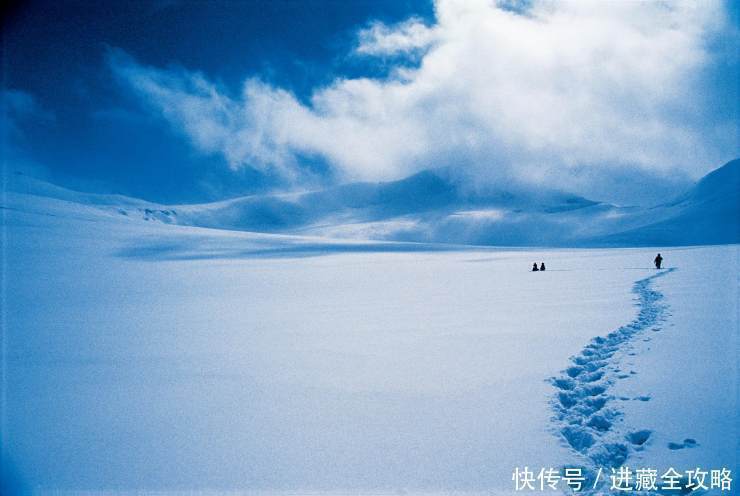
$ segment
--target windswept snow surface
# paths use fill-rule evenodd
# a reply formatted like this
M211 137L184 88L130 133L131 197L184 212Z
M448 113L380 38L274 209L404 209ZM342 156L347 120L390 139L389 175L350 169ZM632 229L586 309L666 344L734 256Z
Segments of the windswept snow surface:
M563 378L593 338L633 327L626 335L610 342L603 375L588 383L602 386L610 427L592 443L625 445L625 463L634 467L672 465L678 469L737 467L738 246L660 249L671 272L650 268L656 249L568 250L439 249L433 245L358 243L204 229L148 222L58 199L8 193L4 200L3 408L2 443L4 461L23 487L40 492L60 490L178 490L447 492L458 491L512 492L512 469L596 464L590 450L577 451L562 433L566 420L558 418L556 378ZM528 272L534 261L547 263L547 272ZM596 411L575 418L588 425Z

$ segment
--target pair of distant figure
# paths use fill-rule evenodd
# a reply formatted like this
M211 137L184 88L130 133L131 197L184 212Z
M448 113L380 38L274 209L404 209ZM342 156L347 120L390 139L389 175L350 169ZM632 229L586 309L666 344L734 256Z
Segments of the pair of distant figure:
M541 263L539 267L539 269L537 263L535 263L537 262L533 263L532 271L545 271L546 269L544 262Z
M661 269L661 265L663 260L663 258L660 253L658 253L654 260L654 262L656 269Z

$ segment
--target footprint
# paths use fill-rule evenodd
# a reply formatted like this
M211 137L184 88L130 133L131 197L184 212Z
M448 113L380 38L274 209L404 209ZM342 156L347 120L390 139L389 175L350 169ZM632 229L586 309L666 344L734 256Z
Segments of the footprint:
M573 359L573 360L577 365L581 365L584 366L591 362L591 359L586 358L582 356L579 356Z
M651 397L649 396L639 396L634 398L635 400L644 401L642 402L650 401L651 399Z
M584 365L584 367L587 371L592 372L604 367L607 365L607 361L593 361L595 362L590 362Z
M578 380L581 382L590 383L595 382L599 380L603 377L604 373L603 371L598 371L582 375Z
M646 430L641 430L629 433L626 437L629 442L636 446L641 446L645 444L648 440L653 431L645 429Z
M573 366L566 369L566 371L567 375L572 378L575 378L584 371L584 368L579 366Z
M590 453L590 458L598 465L616 468L622 466L628 457L629 451L628 447L624 444L620 443L609 443L601 446Z
M589 432L582 428L573 426L562 428L561 432L564 437L571 447L580 452L584 452L594 444L594 438Z
M693 448L699 445L696 440L692 438L687 438L681 443L668 442L668 448L672 450L678 450L686 448Z
M612 428L612 423L602 415L593 415L587 423L588 426L593 428L601 432L605 432Z
M559 402L565 409L573 407L577 402L577 397L573 393L567 392L560 392L558 395Z
M584 404L582 410L587 414L592 414L602 409L606 404L608 400L605 396L594 397L588 398L584 400Z
M596 396L600 395L606 391L606 387L601 385L592 385L583 388L583 395L586 396Z
M573 380L564 378L558 378L553 380L553 384L558 388L562 390L573 390L575 387L575 383Z

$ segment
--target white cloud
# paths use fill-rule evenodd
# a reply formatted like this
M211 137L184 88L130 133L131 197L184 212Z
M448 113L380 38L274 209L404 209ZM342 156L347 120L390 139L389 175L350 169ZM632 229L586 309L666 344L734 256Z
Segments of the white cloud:
M393 26L388 26L380 22L374 22L367 28L361 30L358 34L358 45L355 52L363 55L382 56L389 56L412 53L429 47L435 40L436 31L426 25L419 18L412 18Z
M232 95L198 73L144 67L118 53L111 58L114 70L196 146L207 153L221 153L235 169L244 165L277 170L290 178L300 171L300 155L320 155L347 179L390 179L433 166L454 165L476 177L547 181L564 187L570 170L627 166L656 172L676 170L695 176L726 158L726 145L736 138L707 130L702 121L702 88L697 75L709 60L704 39L724 24L721 4L688 2L535 2L523 15L486 0L438 0L435 5L436 23L428 27L415 18L391 27L376 23L361 31L356 52L370 56L393 56L425 50L416 69L400 63L387 79L338 79L326 87L316 89L308 106L301 103L289 92L249 78L239 95Z

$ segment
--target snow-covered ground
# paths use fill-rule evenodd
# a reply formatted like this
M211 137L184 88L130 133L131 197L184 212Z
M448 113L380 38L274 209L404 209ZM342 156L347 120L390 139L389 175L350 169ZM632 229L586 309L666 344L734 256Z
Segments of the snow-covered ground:
M738 468L738 246L661 249L668 270L658 273L651 266L656 249L555 250L443 249L431 245L360 243L204 229L149 222L66 201L9 193L4 200L3 451L23 485L34 490L209 490L438 492L459 491L511 492L514 467L607 466L620 462L633 467ZM583 446L562 434L574 418L592 441ZM534 261L547 263L547 272L528 272ZM559 394L572 394L572 406L564 407Z

